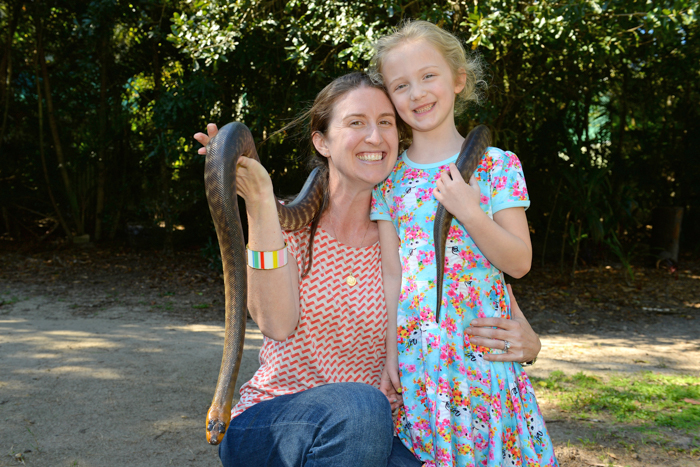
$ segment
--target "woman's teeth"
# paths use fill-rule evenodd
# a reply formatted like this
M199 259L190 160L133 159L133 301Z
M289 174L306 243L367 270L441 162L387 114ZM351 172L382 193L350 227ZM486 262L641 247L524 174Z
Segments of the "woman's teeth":
M433 108L435 104L434 103L427 105L416 109L415 108L414 113L421 114L429 111Z
M367 161L377 161L382 160L383 154L382 152L377 152L373 153L362 153L357 155L357 156L360 160Z

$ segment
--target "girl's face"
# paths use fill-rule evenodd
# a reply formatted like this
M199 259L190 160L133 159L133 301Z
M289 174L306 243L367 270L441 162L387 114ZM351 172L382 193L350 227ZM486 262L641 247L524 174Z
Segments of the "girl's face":
M348 182L361 189L371 188L386 178L396 162L398 154L398 132L396 124L396 114L393 106L385 93L378 89L364 86L349 92L337 101L333 109L331 120L325 134L315 133L312 138L316 149L329 160L329 175L331 181Z
M465 87L466 73L459 73L456 78L449 65L440 52L425 40L403 43L388 53L380 70L392 101L400 117L416 132L426 132L442 128L446 125L454 125L454 108L455 96Z

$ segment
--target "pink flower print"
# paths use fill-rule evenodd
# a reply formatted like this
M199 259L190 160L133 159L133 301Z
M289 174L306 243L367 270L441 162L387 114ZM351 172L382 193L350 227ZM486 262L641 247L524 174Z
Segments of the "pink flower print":
M441 328L447 331L448 336L450 336L457 331L457 329L456 322L454 318L448 316L441 320Z
M428 234L424 231L417 225L413 225L408 228L404 233L405 238L409 240L426 240L429 238Z
M458 372L463 375L465 375L466 371L466 368L463 362L458 365Z
M431 323L435 321L435 317L434 312L430 306L426 305L426 306L422 308L419 315L421 323L422 322L431 322Z
M439 465L452 465L451 460L452 462L452 457L446 448L439 448L437 452L437 456L436 457ZM442 432L441 433L446 442L451 442L451 433L448 428L444 428L444 436Z
M415 364L409 364L411 365L400 363L399 368L403 369L406 372L410 373L414 373L418 370L417 369Z
M401 211L405 210L405 207L403 203L403 198L399 196L394 196L393 199L393 206L391 207L391 211L393 212L397 211ZM392 218L393 220L393 215Z
M464 237L463 230L457 226L453 225L451 225L449 230L448 232L447 239L455 241L457 243L462 243L464 239Z
M465 267L469 269L477 267L477 260L481 259L481 255L476 254L468 247L463 248L465 249L460 250L459 255L460 259L464 260Z
M483 156L481 161L476 171L478 174L488 172L492 170L494 162L492 157L488 149Z
M480 196L480 203L484 205L487 205L489 201L489 199L486 195L482 194Z
M435 256L435 252L434 250L430 250L428 251L421 251L419 254L419 264L423 266L424 267L430 265L434 263Z
M420 169L412 168L408 168L404 173L401 180L403 183L403 181L416 179L426 178L426 175L424 171Z
M515 153L509 151L505 151L505 154L508 159L507 160L507 168L514 168L517 170L522 170L522 166L520 161L516 154L513 154Z
M506 188L506 183L507 179L506 176L502 176L498 177L494 177L492 182L494 189L495 192L499 192Z
M477 450L483 451L487 448L488 444L486 440L484 438L481 433L477 433L477 434L474 439L474 445Z
M439 335L429 334L427 339L426 340L426 345L428 349L428 351L431 351L437 348L439 348L440 344L440 337Z
M417 206L420 207L425 203L433 199L434 197L432 188L427 189L421 188L416 188L416 198Z

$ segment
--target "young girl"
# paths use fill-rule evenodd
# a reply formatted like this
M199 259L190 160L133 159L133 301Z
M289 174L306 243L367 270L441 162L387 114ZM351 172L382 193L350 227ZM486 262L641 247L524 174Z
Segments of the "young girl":
M412 128L412 145L399 158L390 176L373 191L371 219L378 220L385 291L389 320L385 381L390 379L405 401L398 415L396 430L401 440L427 466L523 466L558 465L531 385L520 364L493 362L483 357L489 350L472 345L465 330L475 317L510 317L510 305L501 271L520 278L529 271L532 255L525 209L530 205L520 162L515 154L488 147L473 178L466 183L454 164L464 139L456 129L454 115L470 100L478 100L477 89L481 73L479 61L468 59L459 40L430 22L414 21L378 41L372 65L376 77L383 82L401 118ZM436 269L432 228L438 201L454 216L446 250L444 287L441 308L436 311Z

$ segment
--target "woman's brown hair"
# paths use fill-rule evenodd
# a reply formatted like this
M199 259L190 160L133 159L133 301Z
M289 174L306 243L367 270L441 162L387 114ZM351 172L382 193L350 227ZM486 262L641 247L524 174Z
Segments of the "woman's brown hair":
M313 260L313 241L322 215L329 206L329 189L328 185L329 169L328 159L319 153L313 144L312 137L315 133L325 134L331 121L336 103L351 91L364 87L374 88L386 93L384 86L372 80L365 72L354 72L336 78L319 92L310 108L292 121L278 132L302 125L306 125L304 133L308 136L310 145L310 156L307 164L310 171L317 168L321 171L324 195L321 207L311 223L311 229L308 250L309 257L304 266L302 278L309 274ZM396 115L399 140L406 134L406 126Z

